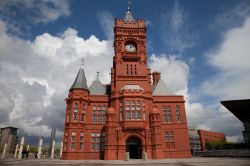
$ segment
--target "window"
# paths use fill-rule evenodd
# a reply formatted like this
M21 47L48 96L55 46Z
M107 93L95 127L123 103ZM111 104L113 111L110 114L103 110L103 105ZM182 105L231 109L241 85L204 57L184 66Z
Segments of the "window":
M130 68L131 75L133 75L133 68L131 63Z
M67 131L65 132L64 143L63 149L65 152L66 149L68 136L68 132Z
M127 63L126 67L127 75L129 75L129 68Z
M130 111L126 111L126 119L129 120L130 118Z
M126 110L130 110L130 101L128 100L127 99L125 103L126 105Z
M138 66L134 65L134 70L136 76L137 74L137 67Z
M102 108L102 123L104 124L106 121L106 108L108 107L104 106Z
M69 112L67 112L66 119L66 123L69 123L70 116Z
M166 148L169 149L174 149L175 148L174 139L174 132L172 131L165 131L165 140Z
M79 141L80 139L79 150L83 150L83 148L84 142L83 144L84 140L84 132L82 130L80 133L80 137Z
M72 131L71 137L71 141L74 142L76 141L76 132L74 131Z
M123 104L121 100L120 102L120 119L122 122L123 118Z
M127 120L140 120L141 118L141 108L143 109L144 107L145 109L144 105L142 108L141 106L141 101L139 100L126 100L125 103L126 119ZM121 104L120 107L121 109ZM122 115L122 112L121 113Z
M82 131L80 134L80 142L83 142L84 140L84 133Z
M70 150L75 150L75 146L76 136L76 132L74 131L72 131L71 135L71 139Z
M75 150L75 142L72 142L70 148L71 150Z
M83 150L83 142L80 142L79 146L79 150Z
M180 123L181 121L181 114L179 105L176 105L176 114L177 122Z
M82 106L82 111L81 122L85 122L85 118L86 108L87 107L85 103L83 103Z
M136 119L136 115L135 111L132 111L132 119L135 120Z
M162 107L163 115L163 122L166 123L171 123L172 121L172 119L171 106L166 106L168 107L164 106Z
M77 122L77 118L78 110L78 104L76 103L75 102L74 107L73 120L75 122Z
M100 149L100 144L101 140L100 142L101 137L100 139L100 133L99 133L93 132L95 133L91 133L91 151L99 151Z
M135 109L135 101L133 99L131 102L131 110L134 111Z
M92 118L92 123L96 123L103 124L106 122L106 111L107 107L105 105L103 106L99 105L98 107L94 106L93 105Z

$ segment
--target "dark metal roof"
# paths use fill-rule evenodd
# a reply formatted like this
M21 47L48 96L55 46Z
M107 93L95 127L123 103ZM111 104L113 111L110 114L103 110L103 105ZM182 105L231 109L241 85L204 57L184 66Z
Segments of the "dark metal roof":
M157 84L153 87L153 96L164 96L175 95L170 88L166 85L164 81L160 78L160 79Z
M94 80L89 89L90 90L90 94L93 95L105 95L106 93L106 88L101 82L97 76L96 80Z
M70 90L75 89L84 89L88 90L87 81L85 75L83 67L82 69L81 67L74 82L70 89Z
M135 21L132 15L132 13L130 9L130 5L131 3L129 0L127 3L127 10L125 16L123 20L127 22Z
M127 22L131 22L136 20L134 19L131 12L129 11L130 12L127 11L123 20Z
M250 99L245 99L243 100L235 100L221 101L221 104L225 106L229 111L235 115L238 119L244 123L245 122L248 120L250 120Z

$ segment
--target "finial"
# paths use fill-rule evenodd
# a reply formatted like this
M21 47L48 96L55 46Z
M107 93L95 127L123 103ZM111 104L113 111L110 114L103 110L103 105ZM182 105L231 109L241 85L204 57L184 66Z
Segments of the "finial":
M84 58L82 58L81 67L82 70L84 66Z
M99 72L97 72L97 79L99 79Z
M130 22L133 21L134 21L134 19L132 15L132 13L130 9L130 4L132 4L131 0L127 0L127 10L125 14L125 16L123 20L126 21Z
M128 13L132 12L130 10L130 4L132 4L131 0L127 0L127 13Z

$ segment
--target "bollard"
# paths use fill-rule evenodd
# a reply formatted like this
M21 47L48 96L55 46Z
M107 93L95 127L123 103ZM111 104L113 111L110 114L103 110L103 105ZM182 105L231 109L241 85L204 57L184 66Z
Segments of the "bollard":
M61 159L63 148L63 142L61 142L60 149L60 157Z
M18 159L21 159L22 158L22 154L24 141L24 136L22 136L21 139L20 147L19 150Z
M18 147L19 145L17 143L15 151L14 158L17 158Z
M38 159L40 159L42 147L43 140L41 136L39 139L38 153L37 155Z
M7 146L7 144L5 142L4 149L2 155L2 159L6 158L5 157L6 150Z
M52 145L51 154L51 158L54 158L54 152L55 144L55 140L53 140Z
M125 161L128 161L130 159L129 154L129 152L126 152L125 155Z
M146 160L148 159L147 154L146 152L143 152L143 159Z

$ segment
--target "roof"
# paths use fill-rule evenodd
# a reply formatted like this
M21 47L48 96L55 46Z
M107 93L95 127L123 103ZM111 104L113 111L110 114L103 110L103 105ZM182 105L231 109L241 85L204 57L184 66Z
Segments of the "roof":
M106 93L106 86L102 84L98 77L97 78L97 79L93 81L89 89L90 90L90 94L93 95L105 95Z
M174 95L174 93L172 91L161 78L160 78L158 82L153 88L153 96L165 96Z
M128 0L127 9L125 16L123 20L127 22L128 20L128 22L135 21L132 15L132 13L130 9L130 6L131 2L129 1Z
M133 17L131 12L129 11L127 11L123 20L127 22L130 22L135 21Z
M1 128L0 129L4 129L11 128L18 129L18 128L10 126L5 127Z
M82 69L81 67L74 82L70 89L70 90L75 89L84 89L88 90L87 81L85 75L83 67Z
M249 120L250 120L250 99L245 99L243 100L235 100L221 101L221 104L225 106L228 110L234 114L238 119L244 123L245 122Z

